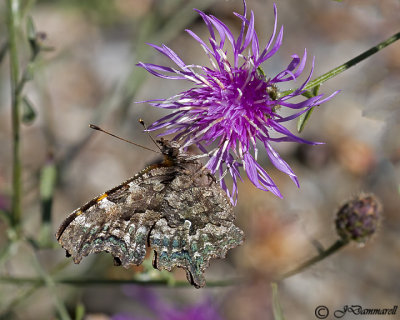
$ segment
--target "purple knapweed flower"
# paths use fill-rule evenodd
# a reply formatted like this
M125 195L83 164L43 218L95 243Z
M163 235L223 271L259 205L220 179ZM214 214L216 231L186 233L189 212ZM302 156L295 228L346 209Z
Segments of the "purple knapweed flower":
M179 56L167 46L150 45L173 61L179 68L174 68L141 62L137 64L158 77L175 80L187 80L195 84L192 88L167 99L147 101L153 106L166 109L172 109L173 113L162 118L151 125L148 130L166 129L161 135L175 134L174 140L179 141L184 149L193 143L210 158L205 166L214 174L219 172L221 185L235 205L237 198L237 178L241 179L238 167L243 166L248 177L256 187L282 197L281 193L269 175L257 161L257 140L261 141L272 164L279 170L285 173L299 186L297 177L289 166L272 147L271 142L290 141L311 144L318 144L300 138L291 133L282 123L293 119L328 100L337 92L326 98L318 95L297 103L287 102L291 98L301 96L305 91L304 87L310 80L314 64L313 59L311 73L303 84L288 95L280 96L276 85L283 82L295 81L304 70L307 56L306 49L302 58L297 55L292 55L292 60L284 70L272 77L266 77L260 68L261 64L267 60L277 52L282 42L283 26L276 37L277 25L277 11L274 3L275 20L273 33L265 48L261 50L254 24L254 14L252 10L249 18L246 14L247 8L244 0L244 14L233 13L241 20L241 30L237 40L225 24L215 17L196 10L204 21L210 33L209 46L190 30L186 30L201 46L209 58L211 67L185 64ZM229 172L233 179L233 184L231 192L224 181L225 172ZM283 116L278 113L285 108L292 109L296 112L289 116ZM217 147L209 152L205 147L217 142ZM232 55L232 61L228 61L228 55ZM228 54L229 45L233 53Z

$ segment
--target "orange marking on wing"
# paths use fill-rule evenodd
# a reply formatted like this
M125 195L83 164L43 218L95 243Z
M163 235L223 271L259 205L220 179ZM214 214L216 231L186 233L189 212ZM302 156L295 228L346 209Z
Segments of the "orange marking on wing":
M108 196L107 193L102 194L104 195L99 196L96 200L98 202L107 197Z

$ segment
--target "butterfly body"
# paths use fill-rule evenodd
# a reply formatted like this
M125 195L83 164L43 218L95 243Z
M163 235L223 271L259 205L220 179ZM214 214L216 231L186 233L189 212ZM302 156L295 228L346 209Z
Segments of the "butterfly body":
M145 258L147 246L151 247L155 252L153 266L160 270L165 269L170 271L175 267L180 267L185 269L189 282L196 287L205 286L204 272L211 258L224 258L228 250L242 243L243 239L243 232L233 224L234 218L233 208L226 194L217 184L209 171L203 168L202 164L195 160L190 160L187 154L180 151L178 144L161 139L160 144L165 158L163 163L150 166L120 185L95 198L80 208L71 213L61 225L56 235L59 242L73 258L75 263L79 263L83 257L91 253L106 251L111 253L117 263L125 267L141 264Z

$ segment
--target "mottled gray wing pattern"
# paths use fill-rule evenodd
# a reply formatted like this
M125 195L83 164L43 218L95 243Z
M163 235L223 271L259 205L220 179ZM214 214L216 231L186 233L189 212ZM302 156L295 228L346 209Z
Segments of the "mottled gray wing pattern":
M56 235L61 244L73 258L75 263L79 263L84 256L95 252L106 251L112 254L116 262L126 267L141 264L145 256L147 244L155 251L154 268L170 270L176 266L185 269L189 282L196 287L205 286L204 272L211 258L224 258L228 250L242 243L243 239L243 232L233 224L234 218L233 208L225 193L216 183L208 170L202 168L201 164L195 161L182 161L178 164L170 166L154 166L144 170L128 181L96 198L71 214L60 227Z
M133 264L138 265L142 263L145 257L149 231L160 218L161 214L157 209L160 205L162 198L153 188L157 188L157 183L148 183L155 179L159 181L162 177L152 177L151 171L147 173L141 173L125 182L119 186L104 193L70 214L60 227L56 235L57 239L69 255L73 257L75 263L79 263L83 257L89 254L104 251L111 253L115 259L116 263L128 267ZM144 179L148 179L147 183L143 184Z
M210 187L195 187L176 193L172 192L167 195L165 200L168 207L164 212L174 212L180 216L182 222L177 226L171 227L166 217L157 221L150 235L150 245L156 253L153 263L155 268L170 270L174 267L185 268L188 281L197 288L205 286L204 270L208 267L211 258L224 258L228 250L237 246L242 243L244 236L242 231L233 224L234 217L231 205L225 194L220 188ZM187 201L190 197L191 202Z

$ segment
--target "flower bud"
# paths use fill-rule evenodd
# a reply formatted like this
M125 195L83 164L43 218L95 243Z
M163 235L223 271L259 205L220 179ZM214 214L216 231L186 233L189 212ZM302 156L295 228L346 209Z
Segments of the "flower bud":
M372 194L362 194L354 199L352 199L347 202L338 210L335 222L338 235L345 241L353 240L359 243L365 243L376 231L380 223L382 211L382 206L379 200Z

